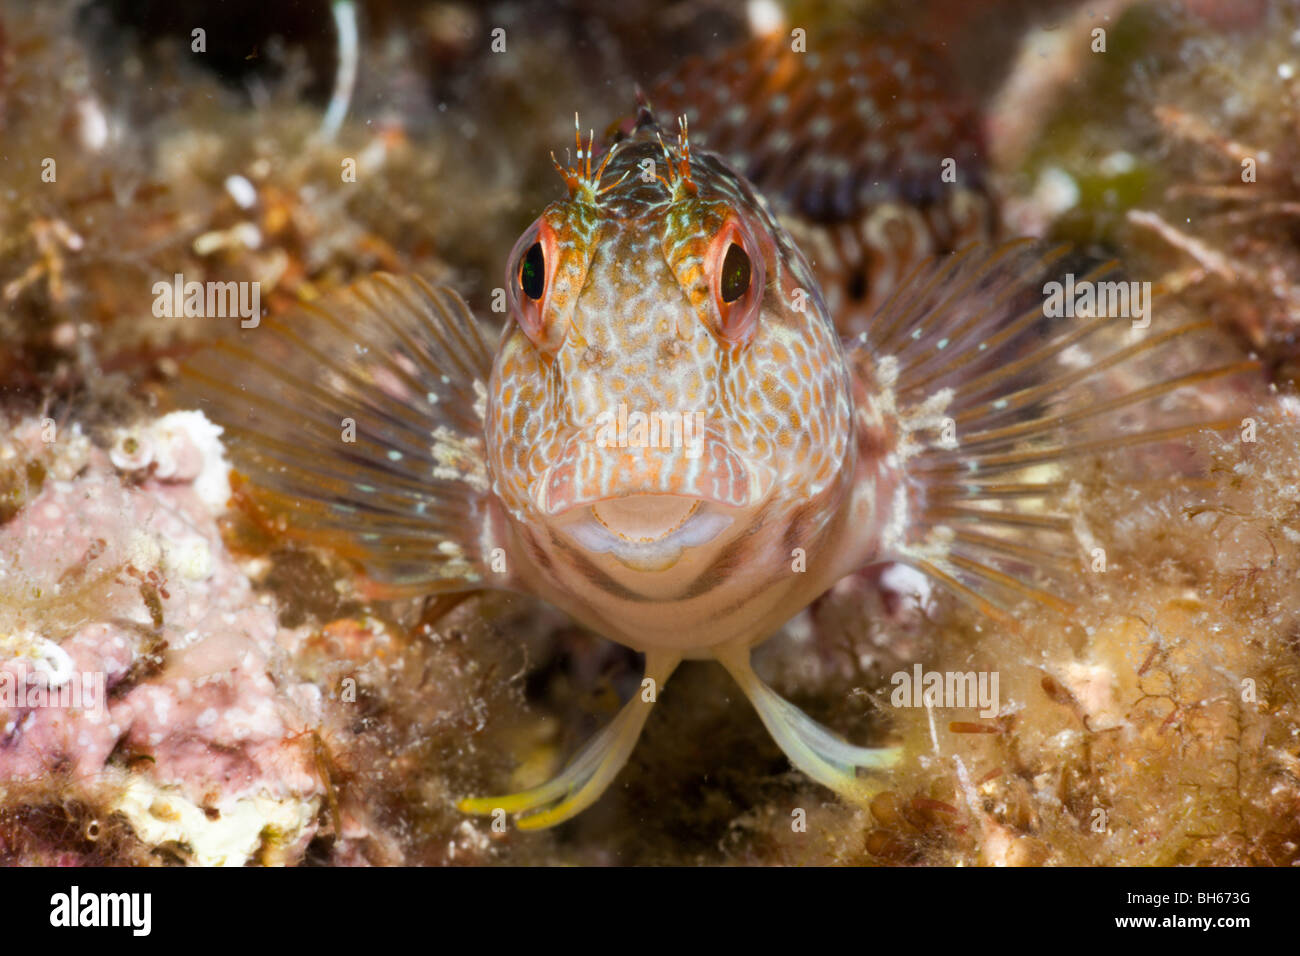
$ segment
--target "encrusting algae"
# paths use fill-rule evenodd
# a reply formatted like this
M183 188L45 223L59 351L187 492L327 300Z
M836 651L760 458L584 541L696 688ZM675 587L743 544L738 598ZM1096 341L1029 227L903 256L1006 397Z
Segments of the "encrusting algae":
M1291 401L1267 390L1256 362L1171 281L1151 281L1111 249L1012 238L1000 213L1012 170L989 168L979 103L957 99L934 52L897 38L844 37L799 55L777 34L713 50L650 85L630 119L607 103L608 135L578 139L562 174L569 195L545 206L505 258L501 230L521 227L525 186L484 183L483 246L458 254L446 238L469 227L436 211L466 165L417 162L407 136L429 136L446 158L445 126L380 133L385 159L365 188L398 209L427 196L435 223L422 246L409 218L323 221L319 209L347 206L324 172L347 153L323 139L297 152L268 133L213 165L223 186L207 197L201 258L264 280L264 316L184 358L166 345L122 356L123 368L149 368L197 436L215 422L234 468L224 541L208 541L210 567L180 552L128 573L139 624L164 640L132 642L132 694L165 692L194 661L172 635L174 575L218 569L250 578L279 616L247 681L281 719L258 727L271 753L292 755L296 782L279 794L266 756L217 842L201 826L203 796L147 821L160 782L142 725L96 764L107 789L8 789L0 829L6 847L50 853L54 800L69 821L136 820L110 843L143 860L141 845L169 845L178 860L328 861L1072 863L1290 862L1297 855L1294 608L1296 419ZM150 497L198 477L147 450L164 423L117 384L114 411L137 421L95 423L95 478ZM4 476L6 523L19 522L51 492L42 470L68 462L30 447ZM970 675L991 700L899 702L893 688L914 673ZM59 644L57 617L34 604L23 625ZM490 247L506 270L504 287L476 278ZM516 54L526 62L563 38L541 31ZM706 99L712 76L728 77L731 112ZM55 285L14 273L19 300ZM737 682L767 733L729 697ZM56 277L81 295L75 262ZM500 334L486 322L500 301L507 321ZM567 119L555 110L542 121L548 136ZM231 728L217 707L213 743Z

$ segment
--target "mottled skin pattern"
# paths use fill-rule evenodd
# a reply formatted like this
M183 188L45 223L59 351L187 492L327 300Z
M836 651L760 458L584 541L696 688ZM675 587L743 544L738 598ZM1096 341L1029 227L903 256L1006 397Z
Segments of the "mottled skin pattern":
M520 241L508 265L512 314L488 385L487 445L494 490L506 509L516 572L530 588L608 636L637 649L671 648L690 656L709 656L711 648L758 643L860 561L867 540L841 541L854 515L874 516L876 481L857 481L853 388L841 345L804 258L747 183L711 154L663 145L657 126L647 123L616 147L596 174L569 171L570 197L550 205ZM634 411L698 417L703 426L702 453L693 458L685 447L600 447L600 416L621 404ZM744 248L752 265L747 296L730 306L717 294L722 253L732 241ZM520 288L521 257L540 240L548 266L545 293L534 301Z

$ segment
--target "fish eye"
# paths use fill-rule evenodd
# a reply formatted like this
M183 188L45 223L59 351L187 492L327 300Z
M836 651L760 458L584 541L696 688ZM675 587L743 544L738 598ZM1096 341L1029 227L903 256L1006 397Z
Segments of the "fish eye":
M553 355L563 342L568 326L567 313L563 312L566 303L551 303L557 269L564 259L554 228L543 214L518 238L505 262L505 287L508 292L510 313L519 328L536 347ZM586 270L576 272L572 263L565 274L580 281Z
M751 267L749 257L742 247L732 241L724 257L720 279L720 293L724 303L733 303L740 299L749 288L751 276Z
M542 298L545 288L545 258L541 243L537 241L530 246L521 260L519 270L519 281L521 290L529 298L536 301Z
M704 256L704 272L710 284L714 330L722 338L733 344L744 344L753 336L761 312L766 273L763 253L749 225L733 214L713 237Z

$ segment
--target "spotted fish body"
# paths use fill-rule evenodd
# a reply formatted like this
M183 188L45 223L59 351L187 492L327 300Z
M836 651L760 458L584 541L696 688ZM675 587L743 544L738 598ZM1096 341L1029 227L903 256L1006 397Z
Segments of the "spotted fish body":
M519 826L533 829L566 820L598 798L628 758L658 691L682 658L715 658L731 672L790 761L814 779L859 802L873 791L870 773L898 759L897 750L855 747L780 698L749 667L749 650L845 575L881 562L906 562L1000 620L1024 597L1068 611L1048 577L1054 569L1077 579L1081 544L1061 501L1070 484L1065 462L1113 446L1175 442L1204 426L1233 427L1237 417L1207 423L1193 386L1250 369L1250 362L1179 371L1162 363L1159 381L1116 395L1096 373L1143 360L1197 325L1139 334L1122 315L1087 315L1061 325L1042 316L1042 276L1064 253L1027 243L973 246L917 264L851 340L842 340L822 289L840 273L817 271L754 185L719 156L665 133L647 107L595 164L590 140L563 174L569 191L524 232L506 264L509 317L495 351L458 295L415 279L378 274L288 318L270 318L193 362L186 373L197 402L225 426L234 457L297 534L356 560L379 597L500 588L541 596L593 630L645 654L647 687L551 781L524 793L462 800L467 813L517 813Z

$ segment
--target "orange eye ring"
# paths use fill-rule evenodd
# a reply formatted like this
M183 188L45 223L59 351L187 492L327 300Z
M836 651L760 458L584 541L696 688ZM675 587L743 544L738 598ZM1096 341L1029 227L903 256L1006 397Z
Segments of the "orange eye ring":
M729 219L712 241L705 256L704 266L718 323L718 333L729 343L742 344L750 339L756 329L766 282L764 259L749 229L738 218Z
M513 248L508 261L506 281L511 315L531 341L540 348L552 350L560 343L550 343L546 320L547 309L558 260L558 245L554 230L544 218L539 218L521 236Z

